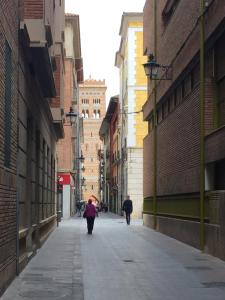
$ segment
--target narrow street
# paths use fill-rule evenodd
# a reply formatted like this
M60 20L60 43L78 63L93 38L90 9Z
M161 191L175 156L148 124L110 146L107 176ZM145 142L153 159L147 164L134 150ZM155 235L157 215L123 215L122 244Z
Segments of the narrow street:
M225 300L225 263L216 258L202 253L195 249L143 226L140 221L133 221L131 226L127 226L124 219L110 214L102 214L96 221L94 232L92 236L86 234L86 223L84 219L77 218L62 222L21 274L11 285L3 296L1 300L29 300L47 300L56 299L70 300L74 299L97 300L126 300L124 299L135 300L141 299L146 300L177 300L181 299L190 300Z

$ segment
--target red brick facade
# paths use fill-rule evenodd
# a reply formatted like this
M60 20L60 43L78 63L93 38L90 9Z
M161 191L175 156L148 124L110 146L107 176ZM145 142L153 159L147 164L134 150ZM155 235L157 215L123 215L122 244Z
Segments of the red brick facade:
M42 19L44 14L44 0L23 0L24 4L24 18L27 19ZM52 0L47 0L50 1L52 2Z
M74 142L73 144L71 143L72 139L72 132L71 125L69 121L70 120L65 120L64 127L65 134L64 139L60 140L57 144L58 164L58 170L69 172L73 169L73 163L74 163L73 159L74 155L73 156L74 150ZM66 57L65 62L65 75L64 80L65 84L64 89L64 109L65 113L68 113L72 105L73 89L73 60Z
M16 272L16 186L17 141L17 130L18 95L17 91L18 75L17 71L18 57L18 37L17 33L18 27L18 9L15 5L13 0L0 1L0 295Z
M105 81L89 79L84 81L84 84L80 85L80 92L79 105L80 113L84 118L83 122L84 132L84 141L82 147L82 151L85 158L84 165L85 171L81 174L85 179L85 186L83 189L83 199L87 201L89 197L93 195L100 201L99 171L98 150L102 149L102 141L100 140L99 133L100 126L105 114L105 94L106 90Z
M144 52L148 54L153 53L159 64L172 66L172 80L156 80L156 87L157 91L156 98L156 130L152 128L154 98L153 81L149 83L149 99L144 106L144 118L149 122L149 132L144 141L144 212L151 214L153 210L152 202L154 182L153 151L153 130L157 132L156 146L157 150L156 159L156 174L157 180L156 184L157 208L157 227L160 231L193 245L199 248L199 237L191 231L197 232L200 218L199 213L200 169L200 94L199 89L200 85L199 72L199 1L161 1L147 0L144 9ZM224 238L218 238L218 252L212 245L212 240L224 230L224 222L221 218L210 213L224 207L224 197L220 190L224 190L225 186L221 180L225 175L223 168L225 156L219 149L224 149L224 132L221 128L225 125L224 98L224 86L223 77L225 73L225 68L220 66L223 60L222 49L225 49L224 40L225 7L222 1L211 1L205 9L205 27L206 37L205 42L205 142L206 159L205 164L205 190L205 218L210 225L205 226L206 234L206 249L215 255L225 258L221 253L224 243ZM157 2L157 14L156 53L154 53L154 2ZM145 214L145 222L151 224L151 219ZM215 223L220 225L217 232L214 227ZM173 10L167 9L174 5ZM159 76L163 76L162 70Z

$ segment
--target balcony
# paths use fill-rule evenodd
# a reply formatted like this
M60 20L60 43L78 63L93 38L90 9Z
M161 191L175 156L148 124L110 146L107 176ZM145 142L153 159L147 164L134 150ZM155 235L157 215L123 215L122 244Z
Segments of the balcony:
M59 108L51 108L51 111L53 119L53 124L54 128L57 138L57 139L61 139L64 138L64 130L63 126L62 117L61 109Z
M51 59L50 52L49 50L53 43L52 33L51 29L51 25L45 21L45 11L44 4L40 2L39 5L40 6L38 11L34 0L30 1L24 1L24 10L21 14L24 16L20 19L24 19L20 23L20 30L23 46L27 51L29 59L29 63L32 64L35 74L41 88L44 97L52 98L56 96L56 92Z

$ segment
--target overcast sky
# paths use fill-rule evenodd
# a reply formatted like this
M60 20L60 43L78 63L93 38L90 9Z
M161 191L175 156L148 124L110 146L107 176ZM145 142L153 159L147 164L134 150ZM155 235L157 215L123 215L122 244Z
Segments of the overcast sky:
M84 77L86 80L90 76L95 79L105 79L107 88L107 104L110 97L119 93L119 77L118 68L114 67L115 59L115 54L119 49L120 40L119 31L122 16L123 12L142 12L144 6L145 0L66 0L66 12L74 13L80 15L81 45L82 53L84 64Z

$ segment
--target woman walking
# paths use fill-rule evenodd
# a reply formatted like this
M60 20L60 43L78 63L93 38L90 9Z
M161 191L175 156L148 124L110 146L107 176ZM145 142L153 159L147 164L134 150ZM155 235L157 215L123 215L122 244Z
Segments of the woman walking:
M92 234L93 229L94 225L94 222L96 214L96 209L94 205L93 206L92 201L93 200L89 199L84 212L84 216L85 216L87 220L87 224L88 234Z

